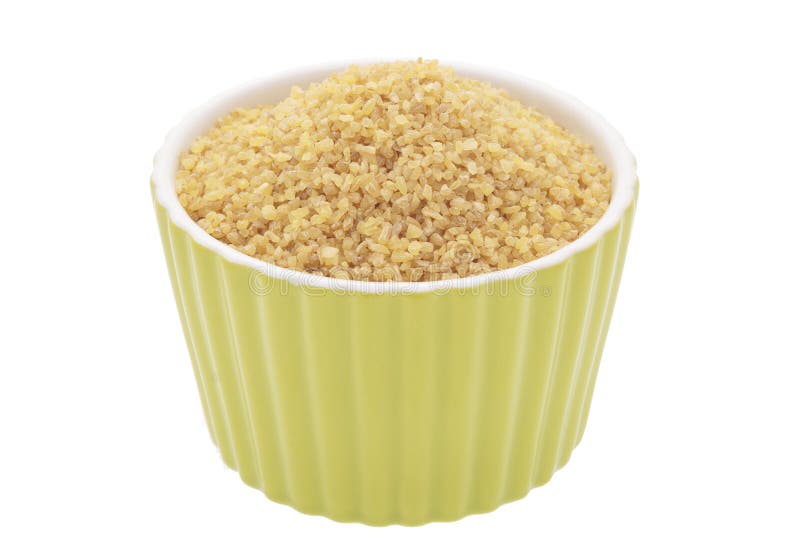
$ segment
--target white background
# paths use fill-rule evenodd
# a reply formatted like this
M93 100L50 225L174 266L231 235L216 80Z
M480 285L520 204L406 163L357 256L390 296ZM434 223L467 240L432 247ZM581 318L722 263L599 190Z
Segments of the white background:
M441 58L499 67L540 79L575 95L599 111L622 132L639 162L641 195L626 268L585 437L568 465L548 484L490 514L421 528L422 532L800 532L800 383L798 220L800 189L800 16L786 3L754 2L750 7L689 3L446 2L225 2L217 3L7 2L0 7L0 165L2 241L0 252L0 532L367 532L371 528L302 515L245 486L219 459L206 430L157 235L148 184L152 157L168 129L186 112L227 87L289 67L365 56Z

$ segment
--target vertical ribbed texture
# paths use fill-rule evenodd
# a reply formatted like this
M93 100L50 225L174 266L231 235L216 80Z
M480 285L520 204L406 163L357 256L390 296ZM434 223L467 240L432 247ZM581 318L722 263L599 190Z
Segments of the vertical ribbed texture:
M632 204L619 224L592 247L524 281L514 281L444 294L383 295L341 294L292 286L227 262L199 245L169 221L162 206L156 205L168 267L208 426L226 464L269 497L308 513L372 524L418 524L488 511L526 494L532 487L545 483L568 460L584 431L599 363L619 283L634 209Z

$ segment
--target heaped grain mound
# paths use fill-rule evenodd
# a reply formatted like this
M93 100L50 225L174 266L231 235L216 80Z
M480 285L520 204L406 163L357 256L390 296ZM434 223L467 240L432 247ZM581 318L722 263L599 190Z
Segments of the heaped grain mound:
M486 83L463 78L432 60L354 66L304 90L295 86L288 98L274 105L232 111L182 155L176 185L179 200L193 219L210 235L251 256L287 268L346 279L422 281L462 277L520 265L552 252L585 233L604 214L610 199L610 173L588 145L538 112Z

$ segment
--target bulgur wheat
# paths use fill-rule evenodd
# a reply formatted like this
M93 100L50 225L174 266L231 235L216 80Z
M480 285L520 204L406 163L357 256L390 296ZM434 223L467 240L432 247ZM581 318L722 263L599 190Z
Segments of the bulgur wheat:
M537 110L524 105L488 83L463 78L432 60L353 66L305 89L294 87L287 99L273 105L233 110L181 155L175 191L187 212L208 234L251 256L282 267L345 279L423 281L463 277L515 266L545 256L584 234L606 211L611 196L611 173L588 145Z

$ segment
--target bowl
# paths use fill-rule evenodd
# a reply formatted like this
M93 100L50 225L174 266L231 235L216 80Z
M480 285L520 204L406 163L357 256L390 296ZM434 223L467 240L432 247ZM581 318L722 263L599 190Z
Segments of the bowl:
M524 265L460 279L422 282L380 282L341 280L289 270L249 257L205 233L181 207L173 187L180 153L231 109L276 102L286 97L292 85L306 86L348 66L344 63L305 68L264 78L227 92L187 116L169 135L155 158L151 187L169 273L209 432L224 461L247 484L264 492L270 499L306 513L376 525L447 521L490 510L526 495L531 488L544 484L568 461L585 428L597 372L621 276L638 190L634 159L617 132L584 104L542 83L498 70L454 64L457 74L487 81L551 116L559 124L588 141L613 172L611 203L601 220L581 237L551 254Z

